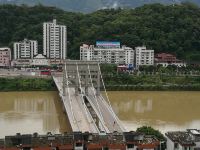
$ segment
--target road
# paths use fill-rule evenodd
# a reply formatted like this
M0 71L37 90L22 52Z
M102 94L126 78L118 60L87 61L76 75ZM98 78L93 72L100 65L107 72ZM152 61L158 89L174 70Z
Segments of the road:
M80 94L77 97L75 94L75 89L73 88L66 88L66 96L63 96L62 93L63 93L62 88L62 77L53 77L56 84L59 90L60 95L62 100L64 104L65 109L73 131L89 132L94 133L99 133L99 131L94 121L89 112L84 104Z
M101 95L99 96L95 96L94 88L89 87L91 88L89 88L89 93L88 97L92 100L93 103L100 112L100 114L101 114L106 126L111 134L114 131L122 132L126 130L125 129L116 115L109 104L105 100Z

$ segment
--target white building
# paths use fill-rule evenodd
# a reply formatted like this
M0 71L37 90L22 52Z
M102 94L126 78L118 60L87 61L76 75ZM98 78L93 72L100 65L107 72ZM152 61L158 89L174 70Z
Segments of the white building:
M136 68L139 68L139 66L148 65L154 65L154 50L149 50L145 47L147 46L143 46L141 47L136 47L135 50L135 60Z
M195 147L193 148L197 150L200 149L200 130L194 129L189 129L187 130L193 138L193 139L195 143Z
M47 59L66 59L67 43L67 31L66 26L57 24L55 19L54 18L53 22L49 22L43 23L43 55L47 57Z
M101 63L121 64L133 64L134 62L134 51L132 48L124 46L120 47L120 43L118 42L107 42L101 41L103 42L97 42L95 48L94 45L88 45L84 44L81 46L80 47L80 60L91 61L97 61Z
M38 42L34 40L30 40L24 39L23 41L17 42L14 43L14 57L15 61L17 59L33 59L34 56L38 54Z
M185 131L176 131L172 132L168 132L164 135L166 135L167 143L167 150L192 150L199 149L200 147L196 144L199 142L199 137L197 138L198 140L195 141L195 137L189 132ZM199 133L198 134L199 136Z
M35 56L32 62L32 65L35 66L49 66L50 64L48 59L46 59L46 57L41 54L37 54L39 55Z

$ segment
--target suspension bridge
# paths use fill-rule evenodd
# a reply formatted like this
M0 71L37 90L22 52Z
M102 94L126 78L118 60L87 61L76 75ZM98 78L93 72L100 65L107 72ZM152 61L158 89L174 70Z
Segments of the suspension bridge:
M102 133L100 132L110 133L115 131L120 132L124 132L125 130L123 126L118 118L114 112L112 108L106 91L101 72L99 64L97 62L89 61L90 62L85 61L67 60L65 63L62 74L55 73L52 75L55 83L59 92L62 102L70 123L73 132L81 132Z

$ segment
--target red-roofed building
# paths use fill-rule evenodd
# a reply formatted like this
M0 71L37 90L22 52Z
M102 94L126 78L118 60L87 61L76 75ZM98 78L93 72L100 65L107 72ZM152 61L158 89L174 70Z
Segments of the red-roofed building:
M186 63L183 61L176 58L177 57L173 55L168 53L159 53L155 55L155 65L162 65L163 67L167 67L169 65L174 65L178 67L186 66Z

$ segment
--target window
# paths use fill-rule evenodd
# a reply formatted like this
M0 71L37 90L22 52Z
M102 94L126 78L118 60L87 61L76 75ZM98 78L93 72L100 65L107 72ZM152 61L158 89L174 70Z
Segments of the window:
M134 148L134 145L132 144L127 144L127 148Z
M178 143L174 143L174 148L178 148L177 149L179 148Z

